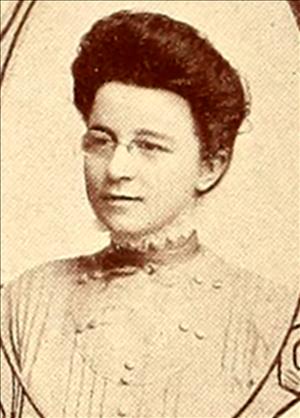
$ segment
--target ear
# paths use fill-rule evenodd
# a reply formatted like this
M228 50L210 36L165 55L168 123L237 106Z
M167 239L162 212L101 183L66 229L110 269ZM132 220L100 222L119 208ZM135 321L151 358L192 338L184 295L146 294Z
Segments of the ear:
M203 194L209 191L217 185L217 184L222 178L226 172L229 166L231 158L228 152L224 150L220 150L212 157L207 160L201 162L201 166L199 178L196 185L196 189L198 193Z

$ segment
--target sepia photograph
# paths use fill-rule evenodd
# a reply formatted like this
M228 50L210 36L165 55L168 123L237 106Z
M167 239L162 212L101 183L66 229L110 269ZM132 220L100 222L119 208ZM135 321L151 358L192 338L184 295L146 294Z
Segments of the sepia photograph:
M300 5L299 1L139 1L1 0L1 280L1 418L295 418L300 416L300 148L299 139L300 117L299 51Z

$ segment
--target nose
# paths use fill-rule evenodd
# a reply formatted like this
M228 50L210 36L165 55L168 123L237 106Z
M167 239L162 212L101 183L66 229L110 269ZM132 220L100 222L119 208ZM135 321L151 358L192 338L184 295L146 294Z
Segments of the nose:
M107 173L110 179L114 181L125 180L130 180L135 177L136 171L133 159L128 148L125 144L118 144L114 151L110 161L107 168Z

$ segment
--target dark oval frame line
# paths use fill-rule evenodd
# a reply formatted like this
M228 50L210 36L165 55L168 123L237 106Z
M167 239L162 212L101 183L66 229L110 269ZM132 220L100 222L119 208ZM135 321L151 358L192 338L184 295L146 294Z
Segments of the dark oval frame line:
M0 42L2 43L5 38L10 32L14 30L12 37L12 40L8 46L8 50L3 60L3 64L1 64L0 81L0 88L2 88L10 63L13 57L14 52L18 44L19 39L23 29L29 18L33 8L38 1L39 0L31 0L27 7L24 11L19 24L17 26L15 30L14 28L14 24L16 20L22 12L22 7L26 4L24 0L18 0L15 7L12 12L7 24L1 31L1 35Z
M2 41L14 23L20 10L24 3L24 0L17 0L17 2L12 11L10 17L9 15L8 21L4 26L0 33L0 41Z

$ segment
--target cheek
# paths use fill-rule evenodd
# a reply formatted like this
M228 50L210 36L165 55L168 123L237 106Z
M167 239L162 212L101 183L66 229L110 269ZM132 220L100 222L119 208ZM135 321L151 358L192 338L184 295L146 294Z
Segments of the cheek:
M101 187L105 179L106 175L106 169L104 165L105 164L93 164L89 161L85 161L84 166L84 172L86 184L91 187L96 188Z
M153 184L153 189L158 193L166 192L166 196L176 195L180 194L185 195L193 194L199 176L200 170L199 165L193 161L187 161L183 159L182 164L166 164L152 174Z

